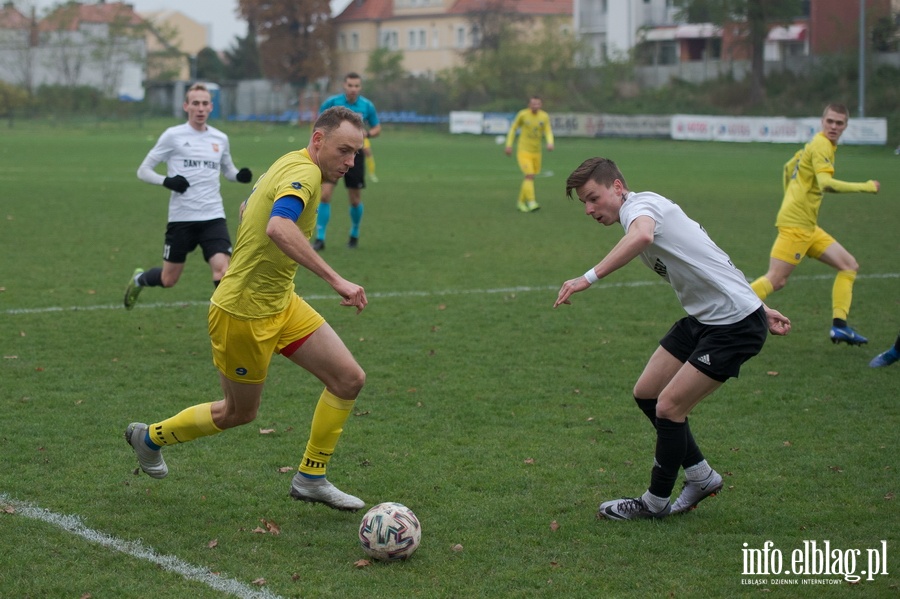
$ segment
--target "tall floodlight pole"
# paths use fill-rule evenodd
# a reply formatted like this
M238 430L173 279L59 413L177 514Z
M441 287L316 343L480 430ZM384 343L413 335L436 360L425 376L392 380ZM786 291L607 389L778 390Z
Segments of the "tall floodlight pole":
M858 89L859 103L859 118L865 118L865 51L866 47L865 30L866 0L860 0L859 33L859 85Z

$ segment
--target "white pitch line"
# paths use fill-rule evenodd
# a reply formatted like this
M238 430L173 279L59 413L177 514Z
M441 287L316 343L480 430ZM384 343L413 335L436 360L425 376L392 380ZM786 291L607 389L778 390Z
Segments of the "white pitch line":
M12 506L15 510L13 516L18 515L50 524L83 538L88 541L133 557L151 562L170 572L177 574L188 580L200 582L215 590L232 595L241 599L282 599L278 596L263 588L255 589L241 582L217 575L205 568L189 564L177 557L169 555L163 555L137 541L126 541L86 527L77 516L57 514L23 501L13 499L4 493L0 493L0 505Z
M459 289L428 291L419 291L375 292L367 293L367 297L372 298L437 297L456 295L483 295L503 293L517 293L557 291L559 286L522 286L486 289ZM87 306L6 309L2 313L8 315L21 315L60 312L94 311L101 310L123 310L121 303ZM161 302L137 304L134 308L145 309L208 306L209 301L182 301L180 302ZM664 285L662 281L643 280L627 282L611 283L606 282L594 284L593 288L604 289L627 288L657 285ZM825 274L823 275L801 275L792 277L791 282L833 279L834 275ZM860 274L856 279L885 279L900 278L900 273ZM327 295L302 295L305 300L333 300L337 296L331 294Z

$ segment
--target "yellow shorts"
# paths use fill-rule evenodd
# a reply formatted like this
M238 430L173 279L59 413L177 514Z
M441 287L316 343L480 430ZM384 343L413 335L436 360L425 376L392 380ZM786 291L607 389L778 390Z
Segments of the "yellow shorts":
M829 246L837 241L821 228L817 226L814 230L792 227L778 227L778 234L769 256L797 266L805 255L815 259L819 258Z
M517 161L522 172L526 175L538 175L541 171L542 153L525 152L519 151L517 154Z
M290 355L303 341L325 323L325 319L306 302L295 294L286 309L279 314L265 318L245 320L237 318L213 304L210 305L208 319L209 333L212 346L214 364L224 376L234 381L251 384L264 382L272 356L276 353L282 353L287 347Z

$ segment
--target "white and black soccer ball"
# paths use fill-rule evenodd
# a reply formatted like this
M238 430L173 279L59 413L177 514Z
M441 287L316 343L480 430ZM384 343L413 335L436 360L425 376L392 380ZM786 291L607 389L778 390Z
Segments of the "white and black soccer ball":
M372 558L383 561L405 560L411 556L420 544L421 538L421 525L413 511L400 503L392 502L384 502L373 507L363 516L359 529L359 542L364 551Z

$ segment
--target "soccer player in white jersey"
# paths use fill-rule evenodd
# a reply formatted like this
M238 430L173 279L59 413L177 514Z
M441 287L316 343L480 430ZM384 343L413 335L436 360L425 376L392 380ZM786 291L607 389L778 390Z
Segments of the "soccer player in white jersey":
M162 266L145 271L137 267L128 283L124 298L124 308L132 310L143 287L172 287L177 283L183 271L187 255L199 245L212 273L213 284L217 286L229 266L232 247L226 221L220 187L220 172L228 181L246 183L252 180L252 171L247 168L237 169L232 159L227 135L206 123L213 106L210 93L204 84L193 84L186 93L183 108L188 116L187 122L167 129L146 156L137 171L138 178L148 183L163 186L171 190ZM167 163L167 172L165 176L156 172L154 167L163 162Z
M641 497L608 500L599 506L598 517L614 520L657 518L694 509L700 501L722 490L722 477L707 463L688 426L688 416L692 408L731 377L737 377L742 364L760 351L769 332L782 336L790 331L790 321L780 313L765 306L723 250L714 243L698 223L690 219L676 203L654 192L631 192L614 161L599 157L586 160L567 178L566 193L571 199L573 191L584 205L586 214L605 227L620 222L626 233L610 252L584 274L563 283L553 308L570 303L570 298L638 257L649 267L665 279L673 288L688 316L676 322L661 340L632 391L638 406L654 425L657 435L654 461L649 488ZM685 470L685 484L674 504L669 503L681 467Z

